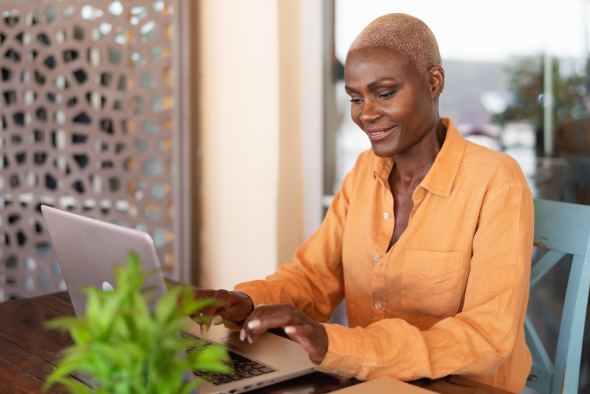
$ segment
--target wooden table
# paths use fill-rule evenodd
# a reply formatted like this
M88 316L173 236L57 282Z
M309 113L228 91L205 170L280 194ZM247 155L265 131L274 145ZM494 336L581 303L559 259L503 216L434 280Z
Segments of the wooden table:
M74 311L67 291L34 298L17 300L0 303L0 394L9 393L40 393L48 374L54 369L62 350L73 343L68 333L44 329L44 323L54 318L74 315ZM342 379L319 372L253 391L252 394L273 394L278 393L301 394L322 394L360 383L354 379ZM448 394L507 394L507 392L466 378L454 376L436 380L421 379L410 383L439 393ZM55 386L48 393L63 393L67 392L64 388Z

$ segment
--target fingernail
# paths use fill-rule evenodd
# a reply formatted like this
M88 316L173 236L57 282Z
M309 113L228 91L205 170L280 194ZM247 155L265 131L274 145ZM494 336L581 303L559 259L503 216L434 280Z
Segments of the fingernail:
M240 340L243 341L244 341L245 337L246 339L246 334L245 330L242 329L240 333Z
M217 325L221 324L222 320L222 316L218 315L216 315L212 320L212 324Z
M295 327L291 326L286 326L284 330L286 334L291 334L295 333L296 330Z
M248 335L248 339L247 337L249 343L252 344L253 342L252 338L249 336Z
M260 320L256 319L257 320L253 320L247 324L248 328L253 329L255 329L259 327L261 323Z
M201 335L203 335L207 332L207 328L206 324L201 324L200 328L201 332Z

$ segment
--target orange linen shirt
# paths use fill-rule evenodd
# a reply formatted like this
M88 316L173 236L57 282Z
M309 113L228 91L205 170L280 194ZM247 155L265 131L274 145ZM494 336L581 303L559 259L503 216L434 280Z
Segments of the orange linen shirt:
M412 196L414 204L407 229L391 250L387 250L394 229L393 196L388 183L388 177L394 164L393 158L378 158L370 150L362 153L334 199L320 229L296 251L293 263L283 265L276 273L263 280L240 284L234 289L250 296L255 304L290 303L320 322L326 322L344 297L350 328L335 324L325 324L329 340L328 353L318 369L364 380L377 378L384 375L407 381L422 378L436 379L449 375L462 375L513 392L521 392L530 371L532 360L525 341L523 324L528 300L534 217L531 193L519 165L510 157L464 140L450 120L441 118L447 129L446 139L432 167Z

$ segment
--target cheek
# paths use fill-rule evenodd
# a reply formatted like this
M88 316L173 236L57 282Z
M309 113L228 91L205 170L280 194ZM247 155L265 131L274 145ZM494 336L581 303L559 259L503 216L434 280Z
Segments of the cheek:
M362 111L362 105L358 105L353 103L351 105L351 117L355 124L357 124L362 130L363 128L363 124L360 120L360 118Z
M412 95L400 95L393 100L389 100L384 107L384 113L391 119L401 123L412 118L414 118L416 113L419 113L419 107L416 97Z

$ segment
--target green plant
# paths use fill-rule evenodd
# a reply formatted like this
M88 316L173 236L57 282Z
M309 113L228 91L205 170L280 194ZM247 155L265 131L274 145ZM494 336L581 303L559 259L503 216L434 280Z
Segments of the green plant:
M193 292L188 286L172 287L169 292L158 300L152 312L149 305L154 302L149 295L151 289L142 287L148 274L143 272L139 257L131 251L128 256L125 269L113 264L117 285L114 291L104 291L91 287L82 290L88 295L86 316L81 318L70 317L53 320L48 324L49 328L68 330L75 343L64 351L63 358L47 380L47 387L60 383L76 393L117 394L137 394L188 393L202 381L183 381L183 371L195 369L225 373L231 373L231 369L224 362L229 360L226 348L214 345L185 353L187 347L198 347L204 344L202 340L180 338L179 331L185 324L185 316L190 316L215 300L195 300ZM90 376L94 388L89 387L69 375L82 374Z

